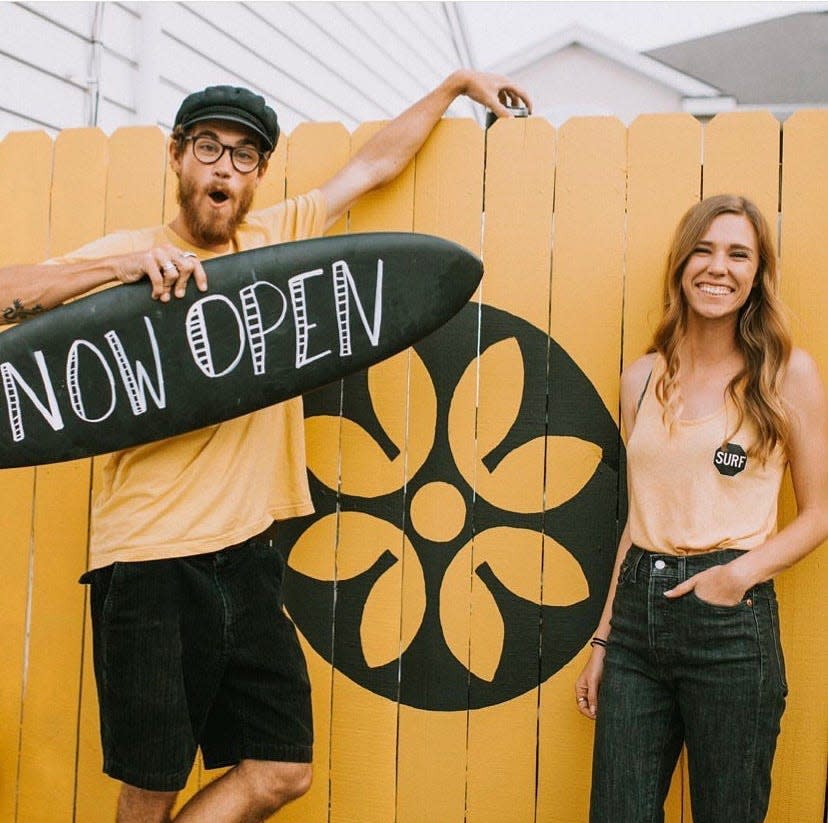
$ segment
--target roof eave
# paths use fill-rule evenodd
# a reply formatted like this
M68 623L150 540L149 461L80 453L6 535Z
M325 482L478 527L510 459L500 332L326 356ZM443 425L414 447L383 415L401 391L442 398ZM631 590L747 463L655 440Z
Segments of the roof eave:
M566 28L500 61L490 68L494 71L508 75L514 74L570 46L577 45L583 47L674 90L687 97L716 97L722 94L720 90L650 57L638 53L584 27L575 25Z

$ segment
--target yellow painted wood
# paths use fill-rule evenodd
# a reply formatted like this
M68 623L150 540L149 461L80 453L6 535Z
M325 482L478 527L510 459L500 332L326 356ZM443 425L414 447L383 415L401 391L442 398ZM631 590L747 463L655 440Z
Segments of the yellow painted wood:
M547 121L537 118L499 120L487 132L485 197L486 220L483 243L484 277L482 295L485 304L503 309L532 323L544 332L548 330L548 303L551 275L555 164L555 131Z
M161 222L164 191L164 170L167 160L165 149L166 141L163 132L155 127L130 127L116 130L110 137L106 203L105 232L109 233L123 229L135 229L156 225Z
M348 220L348 232L353 233L371 231L412 231L413 220L415 171L415 161L412 161L391 183L360 198L350 210ZM386 124L385 120L362 124L351 136L351 150L353 156Z
M328 820L331 732L332 666L312 649L300 633L300 641L306 657L311 682L314 719L314 781L308 794L286 807L278 816L279 822L294 823ZM286 195L292 197L308 191L322 184L347 162L350 152L350 136L343 126L336 124L303 124L292 133L287 144ZM332 540L316 547L316 554L324 560L327 579L335 580L335 544ZM307 453L309 465L325 461L329 444L308 438ZM332 233L341 232L344 227L343 219L332 229Z
M483 135L476 123L470 120L443 120L436 128L417 156L417 170L414 231L432 234L450 239L463 245L475 254L479 254L481 246L481 219L483 172L482 164L483 150Z
M259 182L253 202L252 210L262 209L285 200L285 172L286 168L288 139L287 135L282 135L268 162L267 170Z
M399 712L397 823L413 823L424 820L462 820L465 806L466 776L466 712L428 712L401 704ZM416 158L414 231L439 235L463 244L476 254L480 254L483 174L483 133L473 121L457 120L441 122ZM442 593L441 606L444 630L447 622L456 627L469 626L471 570L469 563L462 589ZM412 381L411 400L412 417L428 393L425 382ZM436 510L432 516L438 520L442 514ZM440 688L436 676L431 687ZM426 499L422 504L426 509L430 502ZM457 355L448 351L446 357Z
M617 420L619 366L621 350L621 304L623 291L626 149L626 130L614 118L582 118L569 121L559 131L556 175L552 282L549 325L552 337L564 348L591 381L613 417ZM587 657L583 655L565 667L540 687L538 819L559 821L587 819L593 724L575 712L574 681ZM559 472L555 472L551 482L560 483ZM565 465L561 458L553 460L556 465Z
M628 134L627 228L623 356L623 364L628 365L646 352L662 312L663 286L665 262L674 230L683 213L699 199L701 191L701 152L702 126L690 114L644 115L632 122Z
M335 669L333 675L330 776L331 792L330 821L382 822L394 819L397 734L397 704L356 685ZM378 582L366 604L361 627L363 650L370 665L381 666L398 657L401 646L401 625L407 589L411 589L414 600L422 593L422 576L418 577L416 556L403 535L404 511L401 504L396 510L389 507L386 520L378 523L372 518L350 516L346 510L340 518L337 551L337 576L343 578L369 567L386 548L396 555L397 561ZM393 492L403 488L408 453L406 441L409 398L407 394L409 354L404 352L370 372L371 398L380 421L401 452L391 461L364 441L365 435L346 419L339 436L341 484L343 492L371 496ZM414 162L392 184L363 198L349 211L348 228L350 232L410 230L413 224ZM351 155L355 154L384 124L372 123L361 126L351 137ZM344 383L344 392L347 404L348 382ZM366 786L365 773L373 775Z
M53 146L52 141L44 132L19 132L8 134L0 143L0 165L3 171L0 181L0 190L8 203L14 203L14 208L6 209L1 222L3 241L0 251L0 261L2 265L39 262L49 254L49 212Z
M0 670L0 726L4 731L0 738L0 821L14 821L17 800L16 793L23 699L25 686L24 661L26 653L27 607L30 598L31 542L35 469L25 468L0 471L0 531L3 535L5 548L2 577L4 605L0 612L0 641L4 663ZM9 134L0 144L0 195L6 203L15 203L15 209L7 209L2 222L3 241L0 245L0 265L38 261L47 255L52 156L52 141L42 132Z
M350 155L350 135L340 123L302 123L291 135L287 147L286 196L291 197L305 193L323 184L345 165ZM342 216L327 233L332 235L345 233L346 229L346 216Z
M483 303L530 322L547 333L548 321L555 172L555 132L549 124L539 119L500 121L487 132L486 160ZM502 440L514 420L520 401L524 364L516 345L511 356L503 357L489 350L480 365L477 419L477 452L474 464L479 495L500 508L537 513L537 533L521 532L496 525L477 534L472 548L471 569L487 561L502 584L541 607L544 552L540 513L544 507L544 477L548 448L544 448L546 423L541 411L528 433L536 445L510 479L503 477L504 464L491 474L480 460ZM536 688L505 702L469 712L467 812L469 821L534 820L537 771L536 748L524 744L537 736L539 692ZM503 620L489 590L475 573L471 581L472 603L470 661L473 672L490 680L499 665L509 665L508 650L503 647Z
M828 581L825 545L778 578L776 584L780 605L780 619L790 692L775 762L769 822L821 820L828 763L828 691L825 687L828 653L823 644L813 642L815 627L825 626L828 616L824 594ZM823 273L828 270L828 251L824 243L828 226L828 111L801 111L784 123L781 213L781 264L783 297L791 311L795 344L804 347L817 361L824 380L828 382L828 332L824 323L828 312L828 290ZM790 482L786 483L781 507L782 523L790 521L796 511Z
M108 157L108 140L100 129L65 129L58 137L55 144L50 233L50 255L55 256L65 254L101 236L104 230Z
M616 359L614 347L620 345L619 319L621 315L624 248L624 225L623 212L625 197L626 131L620 123L610 118L581 118L562 129L559 138L559 162L556 192L551 335L564 345L570 355L592 381L610 412L615 415L618 404L618 368L620 348ZM562 278L576 285L565 290L557 285ZM571 165L562 163L565 156L572 156Z
M35 507L33 525L33 582L31 598L31 625L28 654L28 674L24 698L20 763L18 816L20 820L41 821L71 820L75 778L84 594L77 582L85 567L87 528L89 460L37 468Z
M0 521L6 547L6 560L3 576L6 604L0 615L0 642L4 651L5 664L0 671L0 722L6 731L0 740L0 820L12 820L16 803L15 795L21 728L21 713L24 688L24 656L26 652L26 616L29 593L30 545L32 521L34 469L18 469L0 471L0 498L4 501Z
M84 592L76 581L85 568L87 539L90 460L37 468L33 536L33 582L31 598L31 627L28 657L29 668L23 705L18 818L29 821L52 821L71 818L75 778L83 624ZM62 254L102 234L106 185L107 139L98 129L74 129L62 132L55 142L50 224L51 254Z
M778 209L780 124L768 111L749 112L732 112L717 115L704 129L703 155L703 196L724 193L741 194L753 200L772 223Z

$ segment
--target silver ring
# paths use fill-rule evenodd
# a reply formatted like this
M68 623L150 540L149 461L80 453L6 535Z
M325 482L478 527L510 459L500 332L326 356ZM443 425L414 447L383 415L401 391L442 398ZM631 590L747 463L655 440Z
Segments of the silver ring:
M577 697L577 702L580 704L588 702L586 701L588 700L584 697L579 697L578 699Z
M176 271L176 266L171 260L167 260L162 266L163 271Z
M183 258L190 258L197 259L197 255L195 253L188 251L186 251L181 253L180 257Z

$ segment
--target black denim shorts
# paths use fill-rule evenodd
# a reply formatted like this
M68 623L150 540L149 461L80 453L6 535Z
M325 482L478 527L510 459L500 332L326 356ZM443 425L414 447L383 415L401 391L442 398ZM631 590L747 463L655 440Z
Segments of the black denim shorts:
M207 769L233 765L245 758L310 763L313 743L310 687L306 665L294 626L282 609L283 559L265 534L221 551L189 557L130 563L119 562L83 575L81 582L90 583L95 665L105 772L114 778L141 788L158 791L179 790L185 785L199 746Z

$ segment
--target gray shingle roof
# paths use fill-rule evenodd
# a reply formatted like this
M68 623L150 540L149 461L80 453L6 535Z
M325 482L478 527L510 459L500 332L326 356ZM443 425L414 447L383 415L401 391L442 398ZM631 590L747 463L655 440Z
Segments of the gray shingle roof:
M724 94L734 96L741 105L785 103L828 104L828 11L798 13L648 51L648 56L722 90Z

